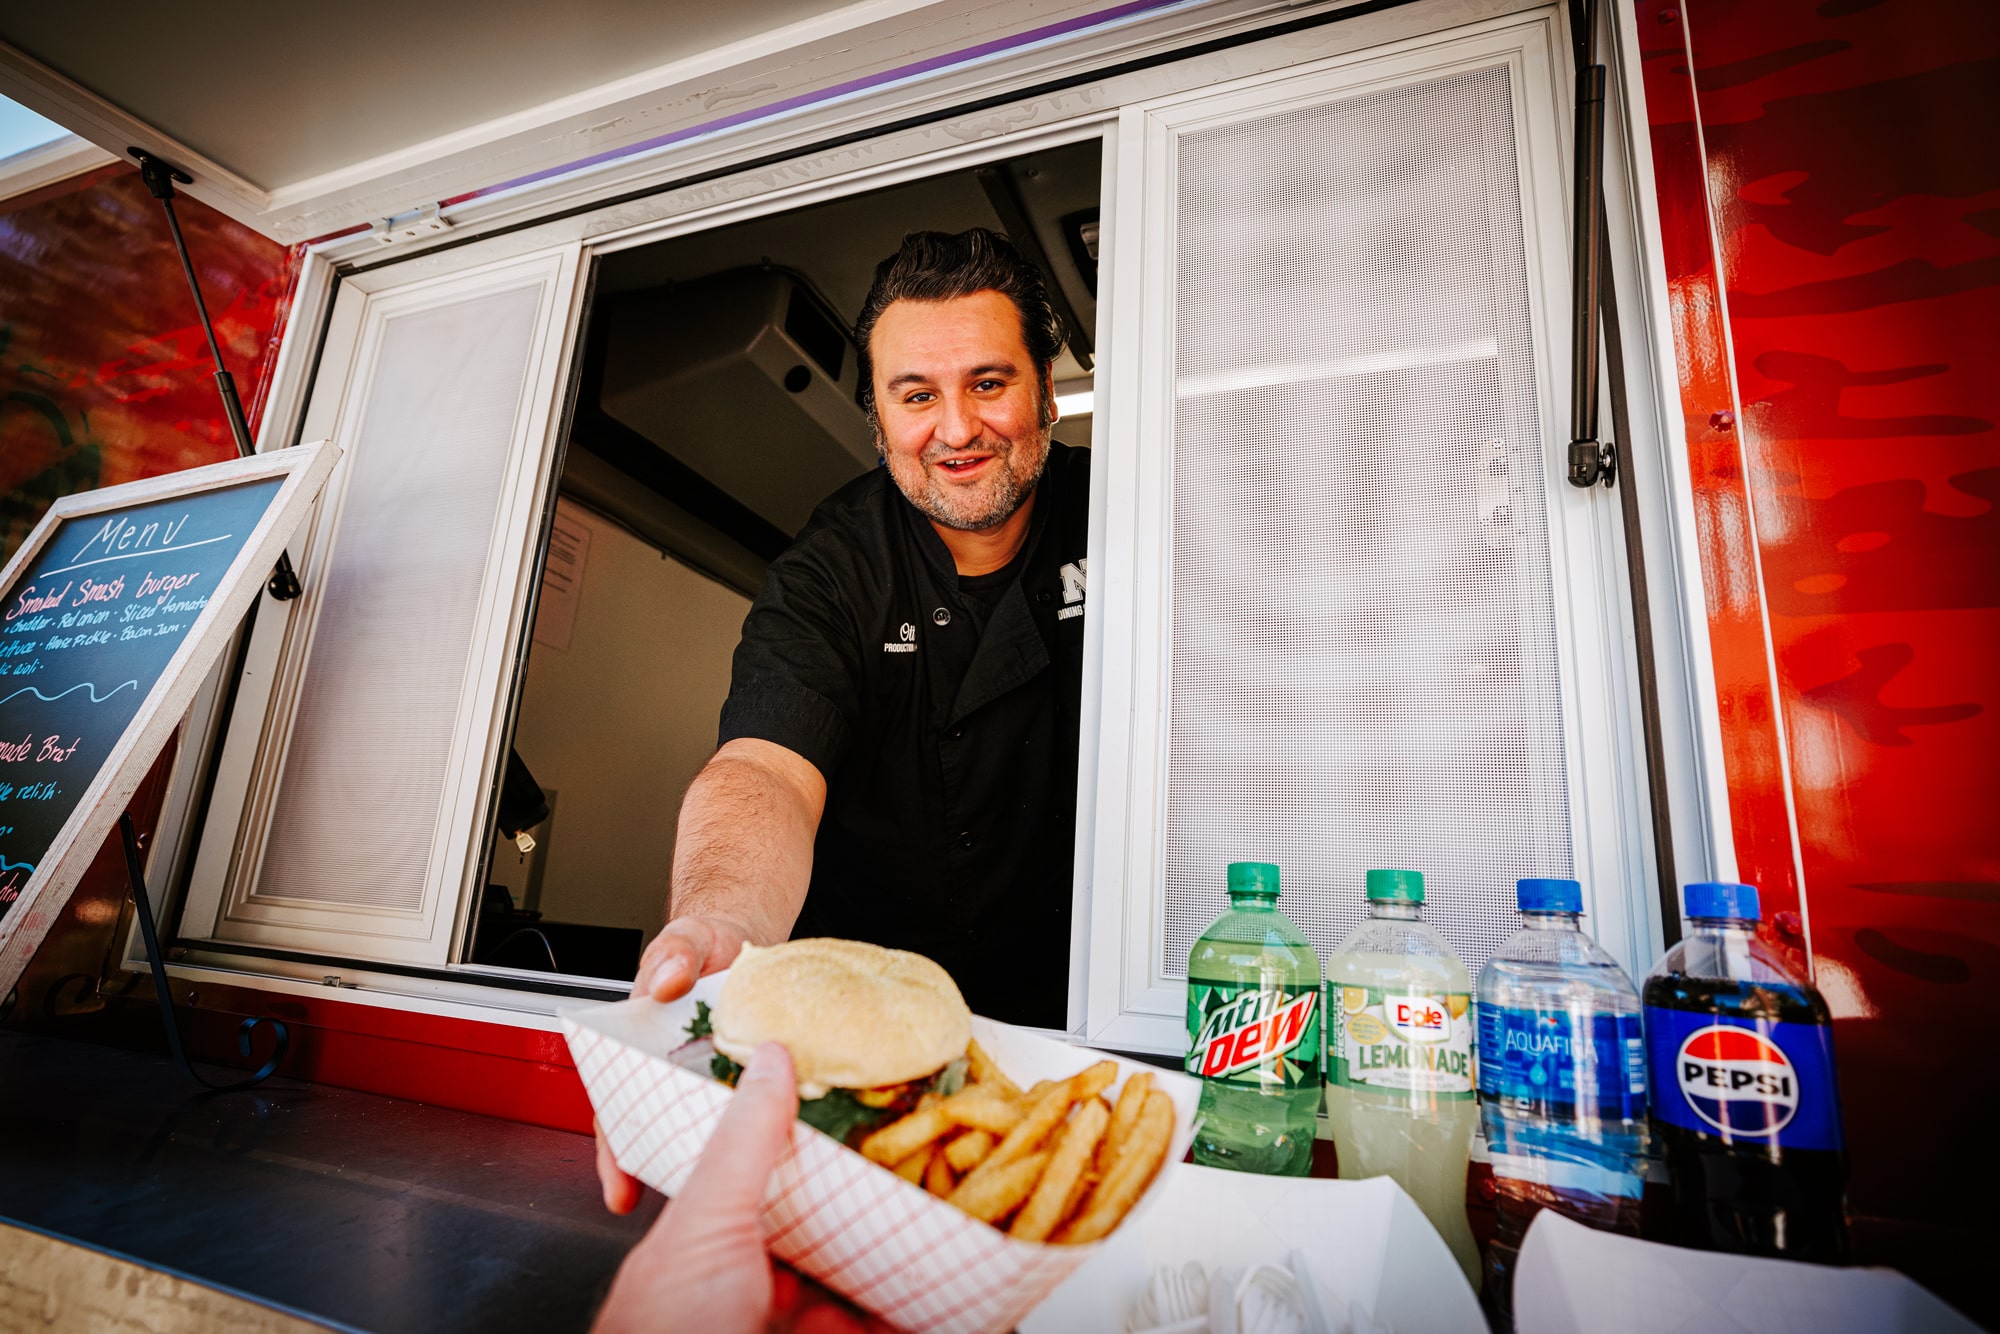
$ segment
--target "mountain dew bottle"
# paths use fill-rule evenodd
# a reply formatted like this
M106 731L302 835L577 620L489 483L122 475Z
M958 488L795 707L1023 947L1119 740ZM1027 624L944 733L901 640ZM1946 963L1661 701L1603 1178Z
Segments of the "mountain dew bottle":
M1273 864L1244 862L1227 867L1230 907L1197 941L1189 957L1187 1071L1202 1078L1202 1092L1192 1160L1207 1166L1277 1175L1307 1176L1321 1097L1320 961L1311 945L1278 907L1279 868Z

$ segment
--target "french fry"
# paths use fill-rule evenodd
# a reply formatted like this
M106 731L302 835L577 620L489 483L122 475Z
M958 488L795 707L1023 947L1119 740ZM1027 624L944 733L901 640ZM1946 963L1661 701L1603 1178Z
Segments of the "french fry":
M1042 1242L1062 1220L1076 1183L1080 1180L1110 1119L1101 1100L1093 1097L1082 1103L1065 1127L1044 1173L1010 1228L1011 1235L1022 1240Z
M897 1175L914 1184L922 1184L927 1166L935 1151L931 1147L926 1146L894 1165L892 1169Z
M1123 1150L1077 1217L1061 1228L1052 1239L1060 1243L1081 1244L1098 1240L1114 1229L1142 1194L1163 1163L1175 1124L1172 1100L1164 1092L1148 1091L1142 1110Z
M916 1111L875 1131L862 1141L859 1152L880 1165L893 1167L943 1136L954 1125L939 1103Z
M943 1145L943 1155L953 1170L962 1173L971 1171L989 1154L999 1139L995 1134L979 1130L967 1130Z
M1109 1170L1138 1119L1154 1080L1150 1073L1142 1072L1131 1076L1126 1080L1108 1128L1101 1142L1097 1156L1097 1169L1101 1173Z
M1119 1069L1115 1061L1102 1060L1062 1082L1067 1086L1070 1099L1075 1102L1080 1102L1096 1096L1114 1080Z
M971 1082L986 1085L992 1091L1008 1099L1020 1099L1021 1089L1001 1071L999 1067L975 1040L968 1045L969 1075Z
M1067 1080L1051 1085L1017 1125L1007 1133L976 1171L998 1170L1038 1149L1051 1132L1064 1120L1071 1102Z
M1080 1174L1070 1191L1064 1203L1060 1216L1063 1223L1074 1217L1083 1200L1095 1189L1102 1179L1101 1174L1094 1167Z
M1096 1240L1116 1227L1157 1173L1173 1133L1172 1101L1152 1087L1152 1076L1141 1073L1128 1078L1115 1103L1105 1095L1119 1067L1106 1059L1059 1081L1041 1080L1023 1093L975 1042L968 1047L969 1083L954 1095L924 1094L913 1111L866 1136L858 1147L864 1156L976 1218L1025 1240L1076 1243Z
M931 1194L942 1197L948 1197L956 1186L956 1179L948 1163L947 1157L942 1148L935 1148L930 1152L928 1162L923 1175L922 1184Z
M949 1202L971 1216L989 1223L995 1223L1021 1204L1032 1192L1048 1164L1049 1153L1039 1152L1018 1159L982 1177L984 1168L969 1175L948 1198Z
M961 1182L953 1200L970 1191L976 1199L1016 1163L1034 1153L1054 1129L1062 1123L1070 1104L1067 1081L1052 1084L1027 1114L986 1156Z
M1007 1134L1023 1119L1028 1109L1016 1101L1002 1097L982 1085L974 1085L943 1101L939 1107L955 1124L998 1136Z

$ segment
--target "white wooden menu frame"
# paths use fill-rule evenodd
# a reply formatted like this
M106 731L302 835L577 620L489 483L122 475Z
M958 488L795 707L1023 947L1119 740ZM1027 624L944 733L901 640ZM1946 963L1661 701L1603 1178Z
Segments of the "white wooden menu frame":
M250 607L262 595L272 567L303 521L338 456L338 448L322 441L58 498L0 573L0 589L7 589L38 558L57 529L67 521L273 478L285 480L131 719L0 924L0 996L13 989L148 769L180 722L207 673Z

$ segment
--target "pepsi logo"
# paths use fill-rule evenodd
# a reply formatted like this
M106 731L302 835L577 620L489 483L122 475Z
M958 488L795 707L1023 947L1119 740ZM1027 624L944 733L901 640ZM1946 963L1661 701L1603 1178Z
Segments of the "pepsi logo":
M1799 1107L1800 1085L1794 1065L1779 1046L1752 1030L1724 1025L1713 1025L1692 1032L1681 1045L1675 1062L1678 1086L1689 1107L1702 1122L1724 1133L1747 1136L1773 1136L1792 1120Z

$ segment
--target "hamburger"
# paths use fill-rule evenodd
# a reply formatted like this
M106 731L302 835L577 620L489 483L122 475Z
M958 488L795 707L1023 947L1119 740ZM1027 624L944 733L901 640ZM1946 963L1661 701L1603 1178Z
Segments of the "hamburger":
M963 1083L972 1016L955 983L942 967L921 955L848 940L809 937L766 948L745 945L729 971L712 1010L699 1003L690 1036L709 1045L709 1071L732 1086L757 1045L777 1041L790 1052L798 1080L800 1119L852 1147L874 1128L913 1111L925 1093L952 1094Z

